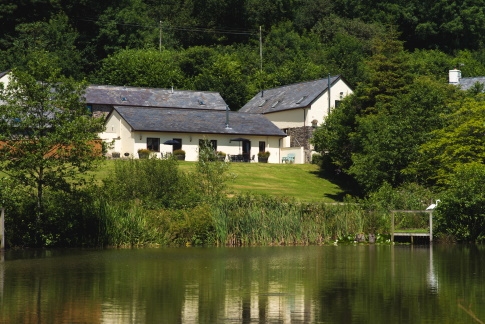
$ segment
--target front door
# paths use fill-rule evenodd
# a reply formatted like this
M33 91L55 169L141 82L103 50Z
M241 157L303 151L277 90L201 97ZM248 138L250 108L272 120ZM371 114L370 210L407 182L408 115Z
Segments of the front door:
M242 149L243 161L246 162L250 162L251 158L250 159L251 149L251 142L248 140L244 140L242 143Z

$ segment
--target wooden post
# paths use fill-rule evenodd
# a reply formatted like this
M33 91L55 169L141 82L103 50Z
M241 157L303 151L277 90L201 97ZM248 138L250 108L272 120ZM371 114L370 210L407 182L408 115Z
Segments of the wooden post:
M434 242L433 241L433 222L432 220L433 216L433 212L432 209L429 213L429 225L430 229L429 227L430 239L430 243Z
M394 220L395 222L394 215L394 211L391 211L391 242L394 242Z
M5 208L1 207L0 218L0 249L4 249L5 247L5 238L4 217L4 209Z

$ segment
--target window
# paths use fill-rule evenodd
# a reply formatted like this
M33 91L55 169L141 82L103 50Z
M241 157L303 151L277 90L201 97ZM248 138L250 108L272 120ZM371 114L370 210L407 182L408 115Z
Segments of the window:
M335 100L335 106L333 107L338 108L341 103L341 100Z
M277 101L273 103L271 107L274 108L278 105L279 101Z
M92 105L87 105L87 113L90 115L94 114L93 113Z
M259 144L259 152L265 152L266 145L265 141L260 141Z
M174 144L173 147L174 152L176 150L182 149L182 139L178 138L173 138L173 140L178 142L178 144Z
M154 152L160 152L160 139L158 138L151 138L147 137L147 149Z

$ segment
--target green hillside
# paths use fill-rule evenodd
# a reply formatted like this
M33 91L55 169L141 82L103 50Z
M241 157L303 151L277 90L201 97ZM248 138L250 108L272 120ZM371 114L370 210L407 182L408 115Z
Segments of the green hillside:
M230 163L229 172L231 180L227 181L227 190L229 194L246 193L264 194L282 197L286 196L297 199L301 201L317 201L330 202L340 200L346 192L339 185L328 180L320 176L319 167L313 164L276 164L254 163ZM100 179L106 177L110 169L113 165L113 160L109 160L95 175ZM191 172L195 170L196 162L180 162L180 169L186 172Z
M333 201L335 197L339 197L343 194L343 190L337 185L319 176L319 169L317 165L309 164L275 164L253 163L232 163L229 170L233 180L227 183L229 191L234 193L247 192L272 195L293 197L302 201L324 201L328 202Z

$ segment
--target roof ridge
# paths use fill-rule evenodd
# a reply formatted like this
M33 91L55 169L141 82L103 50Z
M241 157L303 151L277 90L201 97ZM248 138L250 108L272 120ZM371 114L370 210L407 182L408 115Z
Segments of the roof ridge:
M328 78L319 78L321 79L317 79L305 81L283 85L276 87L265 89L262 91L267 91L277 89L279 89L292 86L299 85L307 83L313 83L319 81L328 81ZM339 74L332 76L330 76L331 79L333 78L337 79L341 77L341 75L337 75ZM259 94L261 92L260 90ZM331 81L332 84L332 80Z
M122 90L128 90L126 89L135 90L143 90L141 89L149 90L153 90L170 91L171 93L172 89L171 88L167 89L166 88L148 87L125 86L113 85L93 84L91 84L87 86L89 87L94 87L119 88ZM214 91L198 90L182 89L178 89L174 88L173 91L182 92L191 92L212 93L218 93L220 92Z

